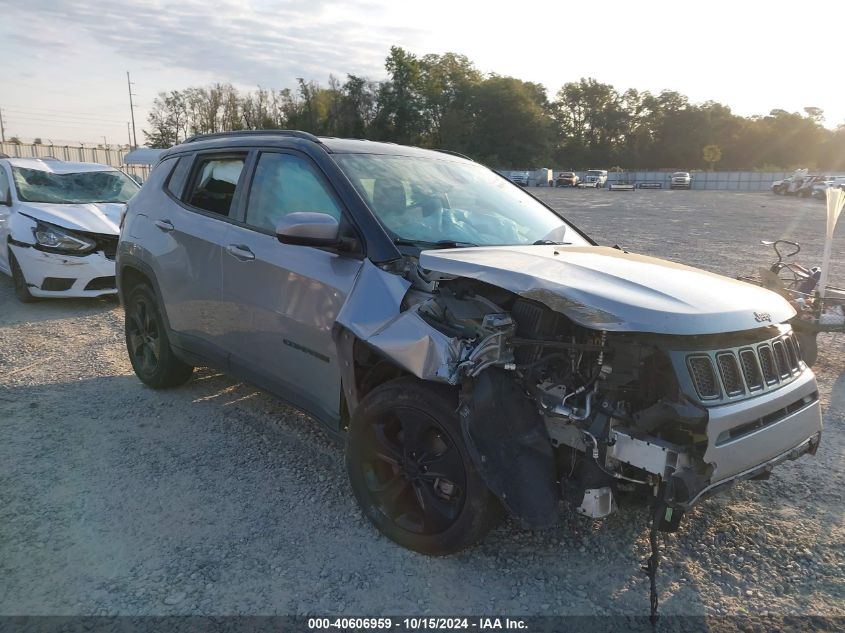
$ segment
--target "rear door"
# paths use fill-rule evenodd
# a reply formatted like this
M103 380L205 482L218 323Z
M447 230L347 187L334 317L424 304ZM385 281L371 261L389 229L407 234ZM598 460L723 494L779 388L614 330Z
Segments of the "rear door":
M318 248L280 243L275 236L275 227L286 214L302 211L315 211L332 215L344 226L347 220L346 211L324 174L306 155L291 150L267 150L258 155L239 223L228 227L222 261L223 331L232 369L254 382L276 392L325 420L335 420L339 414L341 386L339 367L331 332L335 319L349 292L362 263L362 259Z
M181 158L164 187L171 200L151 220L158 237L158 251L155 255L156 273L171 329L176 333L179 345L213 360L220 354L225 355L219 322L221 295L221 260L233 211L237 208L248 156L247 152L209 152Z

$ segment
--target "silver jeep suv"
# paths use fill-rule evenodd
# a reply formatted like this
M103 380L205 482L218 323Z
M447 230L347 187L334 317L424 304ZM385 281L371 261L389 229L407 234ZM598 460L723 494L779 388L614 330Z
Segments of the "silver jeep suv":
M585 515L598 518L614 511L619 492L641 488L655 499L659 529L674 530L686 508L738 480L766 478L777 463L817 450L822 428L817 387L787 321L795 314L787 302L768 290L678 264L601 246L518 186L484 167L456 154L365 141L318 138L302 132L263 130L196 137L165 152L148 181L128 205L118 249L117 270L129 357L138 378L153 388L173 387L188 380L195 365L211 366L247 380L291 402L346 439L346 462L352 488L364 514L388 537L408 548L434 554L457 551L481 537L505 509L531 529L554 524L561 500L569 501Z

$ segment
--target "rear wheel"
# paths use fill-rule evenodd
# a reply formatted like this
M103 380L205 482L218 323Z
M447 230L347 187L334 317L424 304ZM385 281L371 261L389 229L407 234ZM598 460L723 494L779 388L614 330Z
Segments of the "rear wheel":
M13 253L9 250L8 254L15 294L19 301L23 303L32 303L36 298L30 293L28 285L21 269Z
M347 441L346 462L352 488L363 513L386 536L404 547L427 554L442 555L459 551L479 540L501 515L501 508L472 463L459 426L455 391L411 378L399 378L379 386L366 396L354 413Z
M190 378L193 367L179 360L174 354L167 337L166 330L155 296L151 288L144 283L133 287L129 293L125 313L125 335L128 354L134 371L141 381L153 388L158 389L179 386Z

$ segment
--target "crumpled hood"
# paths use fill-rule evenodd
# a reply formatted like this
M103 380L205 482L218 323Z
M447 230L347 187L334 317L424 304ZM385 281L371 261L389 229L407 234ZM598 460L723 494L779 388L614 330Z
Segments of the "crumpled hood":
M118 235L121 216L125 208L125 203L54 204L48 203L22 203L18 208L22 214L69 229L100 234Z
M760 287L673 262L645 256L625 253L617 249L591 246L582 247L538 245L534 246L485 247L424 251L420 256L420 266L426 270L479 280L540 302L586 327L611 331L647 332L678 335L709 334L747 330L785 321L795 315L795 311L781 296Z

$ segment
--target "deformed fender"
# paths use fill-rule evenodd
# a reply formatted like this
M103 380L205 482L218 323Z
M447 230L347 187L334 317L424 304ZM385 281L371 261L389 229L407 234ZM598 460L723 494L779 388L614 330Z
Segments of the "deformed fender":
M472 380L466 380L461 390L459 410L462 430L476 466L490 489L513 515L531 529L550 527L557 522L560 496L553 450L543 421L537 410L536 404L514 381L509 372L498 368L488 368Z
M415 305L402 312L402 300L412 284L403 277L384 271L366 259L350 292L335 321L333 335L341 367L345 395L351 412L357 406L358 398L355 389L353 356L355 339L361 340L398 366L421 379L455 383L454 366L460 353L460 343L432 327L420 317Z

